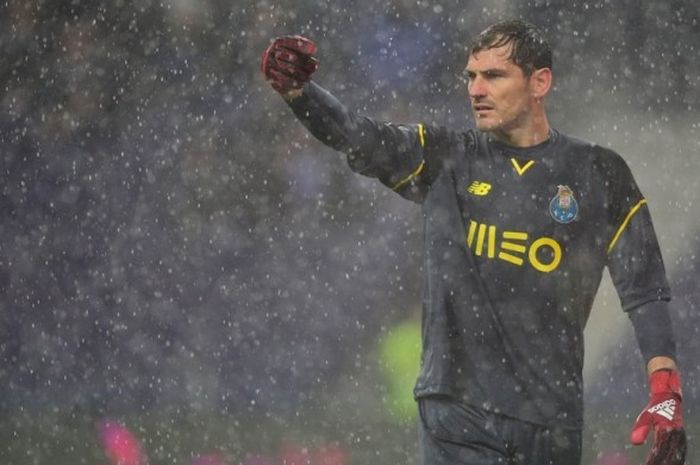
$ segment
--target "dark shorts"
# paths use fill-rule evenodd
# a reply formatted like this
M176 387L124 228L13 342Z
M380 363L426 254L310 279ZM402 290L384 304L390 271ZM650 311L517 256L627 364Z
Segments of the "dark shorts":
M421 460L423 465L492 465L496 464L519 465L580 465L581 457L581 430L551 428L536 425L489 412L482 409L460 403L448 397L427 397L419 399L420 423L419 427Z

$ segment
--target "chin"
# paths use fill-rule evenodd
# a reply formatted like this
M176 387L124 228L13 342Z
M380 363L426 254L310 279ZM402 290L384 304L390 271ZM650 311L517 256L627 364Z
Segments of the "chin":
M493 123L489 123L488 121L484 121L477 119L476 122L476 126L479 130L488 132L489 131L497 130L498 129L498 125Z

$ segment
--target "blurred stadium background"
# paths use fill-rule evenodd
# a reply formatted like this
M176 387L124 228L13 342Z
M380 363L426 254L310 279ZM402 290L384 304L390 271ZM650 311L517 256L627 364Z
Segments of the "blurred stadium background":
M351 174L341 157L310 138L259 74L259 57L271 38L292 32L306 35L318 42L321 66L316 79L353 108L379 118L404 122L431 121L457 129L471 125L462 77L466 40L497 19L520 16L541 26L555 45L555 89L550 99L551 121L559 129L609 146L624 154L649 200L675 295L674 319L685 386L691 464L697 462L700 339L698 310L700 129L700 8L695 0L533 1L312 0L7 1L0 4L0 157L2 181L0 207L0 464L109 464L98 430L105 420L128 426L151 464L276 465L416 464L415 415L410 398L417 353L422 251L420 210L372 181ZM644 450L626 446L627 430L648 396L642 362L629 326L606 276L587 332L585 464L641 463Z

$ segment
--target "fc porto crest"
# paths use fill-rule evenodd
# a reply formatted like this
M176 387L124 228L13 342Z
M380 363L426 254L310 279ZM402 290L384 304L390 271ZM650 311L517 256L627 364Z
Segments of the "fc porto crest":
M573 195L573 191L567 186L563 185L559 185L557 195L550 201L549 208L550 215L559 223L567 224L573 221L576 217L578 213L579 207L577 202Z

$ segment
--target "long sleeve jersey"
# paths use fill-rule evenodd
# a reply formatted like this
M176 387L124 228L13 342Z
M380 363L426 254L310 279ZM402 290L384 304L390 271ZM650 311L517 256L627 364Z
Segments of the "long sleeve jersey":
M551 130L548 140L531 148L510 147L477 130L453 131L435 125L386 123L353 113L314 82L307 84L302 95L289 103L294 113L315 137L327 145L346 154L351 170L377 179L403 197L422 205L425 243L421 367L414 396L447 395L491 411L538 424L575 428L582 427L584 328L606 265L625 311L650 302L669 301L670 293L660 252L647 205L625 161L614 151Z

